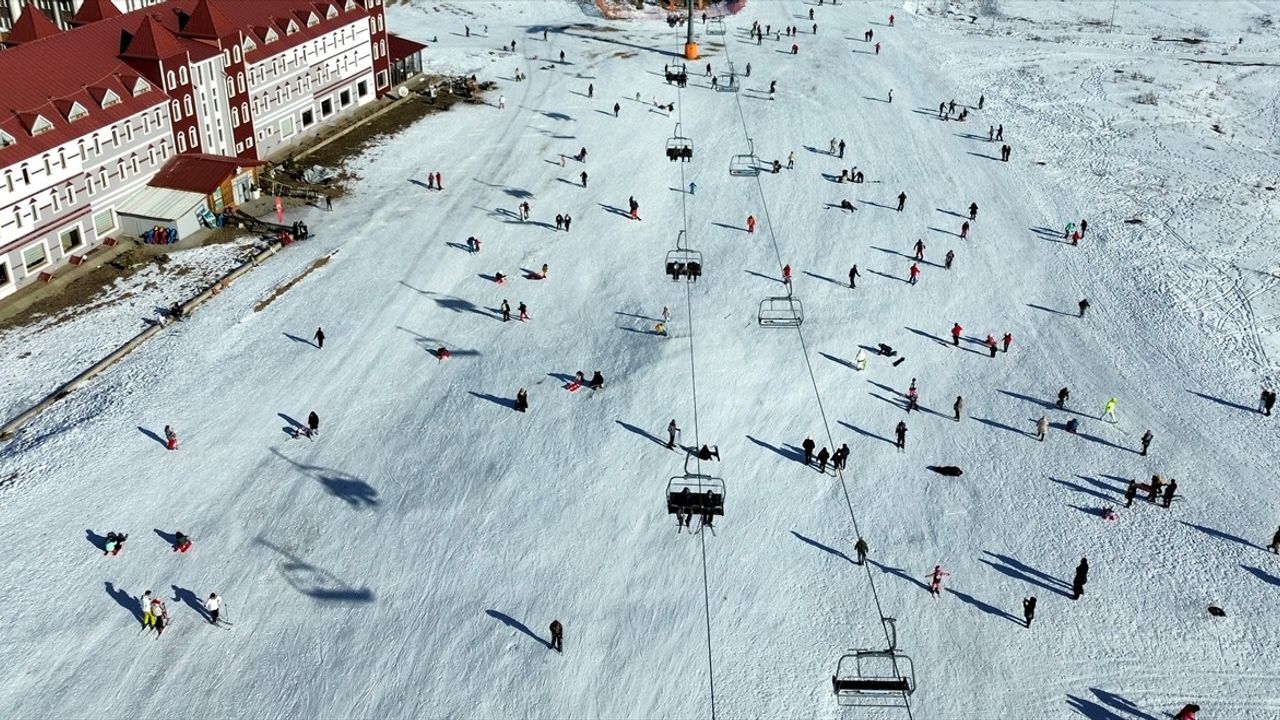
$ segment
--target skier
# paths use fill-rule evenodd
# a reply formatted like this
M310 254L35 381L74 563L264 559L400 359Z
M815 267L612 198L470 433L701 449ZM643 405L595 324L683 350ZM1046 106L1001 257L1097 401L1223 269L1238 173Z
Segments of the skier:
M185 553L190 550L193 544L192 542L192 538L181 531L176 531L174 538L174 544L173 551L178 552Z
M155 620L152 611L152 606L151 602L153 598L150 590L146 590L139 600L139 604L142 610L142 620L144 628L150 627L154 627Z
M874 51L877 56L879 54L881 45L880 42L876 42L874 46Z
M888 92L888 97L887 101L890 105L892 103L893 95L893 89L891 88Z
M934 597L938 597L942 588L942 578L951 574L942 569L940 565L935 565L933 571L925 576L930 579L929 590Z
M770 80L769 93L772 99L776 92L776 86L777 80Z
M791 54L793 55L797 55L798 53L798 44L793 44L791 47Z
M783 266L782 275L784 285L790 286L792 277L792 272L791 268L789 264Z
M1104 419L1109 417L1111 422L1117 422L1115 411L1117 402L1116 398L1112 397L1105 403L1103 412L1099 419Z
M318 327L316 332L313 337L319 349L322 349L323 347L325 336L323 332L322 327Z
M750 77L751 73L751 64L747 62L745 69L746 70L745 75L746 77Z
M848 274L849 280L849 287L852 289L856 289L856 278L860 276L857 265L855 263L850 269Z
M976 215L978 211L978 207L976 202L972 202L969 208L969 220L976 220Z
M1172 502L1176 496L1177 486L1176 479L1171 478L1169 484L1165 487L1163 495L1163 505L1166 509L1170 508Z
M514 409L520 412L526 412L528 408L528 400L527 391L523 388L521 388L517 391Z
M985 96L980 94L979 100L977 105L978 109L982 109L984 105L985 100Z
M909 269L909 279L908 281L910 285L916 285L918 277L920 273L920 267L914 262Z
M629 199L630 216L632 220L640 220L638 213L638 209L639 205L632 195Z
M589 99L593 98L594 92L594 88L593 83L589 83L588 89L588 93L587 95Z
M520 302L517 309L518 311L518 318L521 322L525 322L529 320L529 316L527 307L525 303Z
M1035 616L1037 600L1033 595L1023 600L1023 609L1024 613L1025 627L1029 628Z
M869 547L864 538L859 537L854 548L858 558L858 565L865 565L867 555L869 552Z
M104 556L109 554L114 556L119 554L128 536L124 533L108 532L106 538L104 545Z
M559 53L559 58L562 65L565 61L565 54L563 50L562 49ZM544 33L545 35L545 30Z
M962 396L957 396L956 400L953 407L955 412L955 421L959 422L961 418L964 407L964 401Z
M1141 438L1141 450L1140 454L1143 456L1147 455L1150 444L1153 439L1153 435L1150 429L1146 430Z
M964 221L961 226L960 237L962 240L967 239L970 227L969 221Z
M151 601L151 611L153 626L157 633L157 638L161 635L168 623L169 619L166 606L159 597L153 597Z
M866 370L867 362L867 357L864 350L860 348L855 358L855 369L860 372Z
M951 330L951 334L953 339L953 346L958 346L963 329L958 323L954 323Z
M1057 397L1057 409L1064 409L1065 403L1069 396L1069 391L1067 387L1064 387L1059 390Z
M995 130L994 125L989 125L988 136L988 141L990 142L994 140L994 132Z
M613 111L616 119L619 115L620 109L620 104L616 102L615 103L613 107Z
M997 342L993 335L988 335L985 342L990 352L990 357L993 358L996 356L997 350Z
M175 431L168 424L164 428L164 433L166 440L166 448L171 451L176 450L177 444L177 436Z
M503 299L501 305L502 318L503 322L509 322L511 313L511 309L509 303L506 299Z
M846 146L845 142L842 138L838 144L838 157L843 159L844 155L844 151Z
M580 173L581 184L583 188L587 187L588 174L585 170Z
M897 211L899 212L903 211L907 197L905 191L899 193L898 200Z
M551 637L550 645L551 649L561 653L563 652L563 627L559 620L553 620L549 626Z
M1047 435L1048 425L1047 417L1042 415L1037 424L1037 439L1042 442L1044 441Z
M1073 591L1073 595L1072 599L1078 599L1084 594L1084 587L1088 579L1089 566L1086 558L1082 558L1075 571L1072 585Z
M825 474L825 469L830 457L830 452L825 446L817 453L817 459L819 462L819 472Z
M1082 300L1078 303L1079 311L1079 317L1083 318L1087 309L1091 306L1087 298Z
M914 251L915 259L922 261L924 260L924 254L926 247L922 239L918 239L914 246Z
M889 26L892 27L894 26L894 22L895 18L894 15L891 14L888 19L889 21Z
M909 413L913 410L919 410L918 399L918 393L913 379L912 384L907 393L907 401L906 412Z
M1138 490L1138 486L1135 480L1130 480L1126 489L1124 496L1126 503L1125 507L1128 508L1132 506L1132 503L1136 496Z
M307 433L308 437L318 436L319 418L316 412L311 411L308 416L308 422Z
M211 593L209 597L206 601L204 607L209 617L210 624L218 624L221 604L221 600L215 593Z
M896 446L900 452L905 450L907 427L905 421L900 421L895 428Z
M1200 706L1197 704L1187 704L1174 716L1173 720L1196 720L1196 715L1200 710Z
M676 420L672 419L668 425L667 430L669 438L666 447L669 449L673 449L676 441L676 435L680 432L680 428L676 424Z
M1007 353L1012 342L1012 337L1011 333L1005 333L1002 338L1002 342L1003 352Z
M505 109L506 102L504 94L499 96L498 103L498 109Z
M806 438L801 445L804 452L804 464L809 467L812 463L813 452L816 446L812 438Z
M746 227L749 234L754 232L756 221L753 215L749 215L746 221Z
M996 136L996 140L1003 142L1003 125L999 124L997 127Z
M670 323L671 314L669 309L667 306L663 306L661 314L664 323Z

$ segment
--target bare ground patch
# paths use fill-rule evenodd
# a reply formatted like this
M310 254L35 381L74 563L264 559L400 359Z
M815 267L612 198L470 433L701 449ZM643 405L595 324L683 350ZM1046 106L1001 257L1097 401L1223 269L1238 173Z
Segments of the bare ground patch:
M304 279L313 272L327 265L333 254L329 254L317 259L310 264L307 269L284 285L277 288L268 296L254 305L253 312L260 312L265 309L273 302Z

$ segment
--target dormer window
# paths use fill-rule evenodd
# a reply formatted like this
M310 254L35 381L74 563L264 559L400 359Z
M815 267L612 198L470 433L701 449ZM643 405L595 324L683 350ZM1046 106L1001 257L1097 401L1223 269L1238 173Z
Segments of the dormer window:
M308 27L312 27L318 25L320 21L317 15L313 12L309 13L306 24Z
M338 15L338 10L332 5L328 5L326 12L326 19L332 19Z
M264 37L264 42L268 44L277 40L278 40L278 34L272 29L268 28Z
M256 50L257 46L251 38L246 37L243 43L243 49L245 53L249 53Z
M7 147L16 143L15 138L2 130L0 130L0 148Z
M140 77L133 83L132 92L133 96L136 97L150 90L151 88L150 84Z
M88 115L87 110L78 102L73 102L67 113L66 118L69 122L74 122Z
M286 35L291 35L297 32L299 28L297 24L293 20L289 20L286 26Z
M355 10L357 6L356 5L355 0L346 0L345 7L344 5L344 10L349 11Z
M37 115L32 124L30 131L32 136L36 136L49 131L53 129L53 124L43 116Z
M105 109L121 103L121 99L114 91L107 89L102 96L101 107Z

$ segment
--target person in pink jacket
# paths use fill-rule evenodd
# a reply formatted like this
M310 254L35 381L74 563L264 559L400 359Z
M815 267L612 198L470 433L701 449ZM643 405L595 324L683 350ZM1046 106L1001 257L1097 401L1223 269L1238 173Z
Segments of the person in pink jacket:
M951 574L942 569L940 565L935 565L933 571L925 577L930 578L930 593L935 597L939 596L942 586L942 578Z

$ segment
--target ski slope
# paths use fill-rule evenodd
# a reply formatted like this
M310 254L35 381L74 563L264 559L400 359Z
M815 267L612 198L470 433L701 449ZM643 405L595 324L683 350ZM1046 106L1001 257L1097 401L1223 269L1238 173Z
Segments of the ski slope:
M8 539L0 601L0 717L711 717L735 717L905 717L903 711L839 709L829 677L846 648L884 646L876 598L917 668L911 715L921 718L1161 718L1194 701L1209 719L1280 715L1280 559L1264 550L1278 522L1276 423L1254 411L1260 387L1275 382L1274 193L1278 112L1274 66L1204 66L1152 36L1202 31L1214 57L1275 58L1277 34L1248 28L1276 3L1221 3L1203 13L1176 2L1127 3L1113 33L1094 25L1101 3L999 3L1006 16L993 23L910 12L925 4L753 2L704 48L682 92L662 82L662 68L684 39L659 17L611 22L572 2L411 2L387 8L395 31L434 44L423 54L435 69L496 78L506 101L431 116L352 163L361 180L333 213L299 211L318 239L292 246L33 423L0 452L0 504ZM662 497L684 454L665 449L665 425L675 417L684 445L718 444L727 505L713 536L678 534ZM784 263L807 313L801 331L757 326L760 299L781 294ZM671 283L661 263L682 228L706 260L698 284ZM1122 508L1126 481L1172 475L1184 497L1168 511L1141 500ZM803 438L853 450L842 479L796 462ZM763 160L796 158L796 169L742 179L726 172L750 137ZM165 597L174 623L161 638L141 632L136 598L148 588ZM713 92L702 68L753 65L740 93ZM662 150L677 121L696 148L691 164L667 163ZM751 21L800 27L796 41L748 41ZM195 605L215 591L231 627L207 626ZM986 101L965 123L939 121L939 101L973 105ZM128 531L123 554L104 558L87 538ZM1092 567L1085 598L1069 600L1071 573L1083 555ZM289 428L313 409L322 418L319 438L293 440ZM866 373L851 368L856 353L889 343L906 362L871 355ZM1084 216L1091 227L1079 248L1061 242L1057 229ZM577 370L606 376L603 391L563 389ZM530 322L500 322L501 301L528 303ZM853 564L854 520L872 548L868 568ZM917 238L928 244L919 284L905 282ZM1014 154L1002 164L987 125L1001 124ZM980 340L1009 332L1013 348L990 359ZM904 415L902 395L915 377L924 411ZM548 622L565 623L565 654L548 650ZM951 575L935 599L924 577L939 562ZM967 241L955 236L971 201L981 208ZM196 548L176 555L163 538L182 529ZM178 431L180 450L168 453L156 439L166 423ZM1040 598L1035 625L1022 628L1021 599ZM329 260L256 312L255 307L327 255ZM1131 102L1149 84L1164 95L1155 108ZM651 333L664 305L673 312L668 339ZM1117 424L1097 420L1108 397L1119 399ZM907 452L893 448L893 427L907 420ZM856 164L866 184L828 180ZM529 389L530 412L511 411L517 388ZM1033 438L1041 414L1055 424L1044 444ZM843 161L826 154L832 136L848 143ZM1136 453L1145 428L1156 434L1150 456ZM933 474L930 465L962 466L960 479ZM443 192L413 182L442 171ZM554 231L554 215L572 214L572 232ZM1072 390L1066 412L1052 407L1061 386ZM629 195L640 203L640 222L624 217ZM484 242L478 256L460 249L471 234ZM320 325L328 338L322 350L306 341ZM844 278L855 262L863 275L853 291ZM950 418L955 396L965 397L965 418ZM949 346L953 322L972 340ZM523 277L548 263L547 280ZM1079 417L1079 436L1059 429Z

